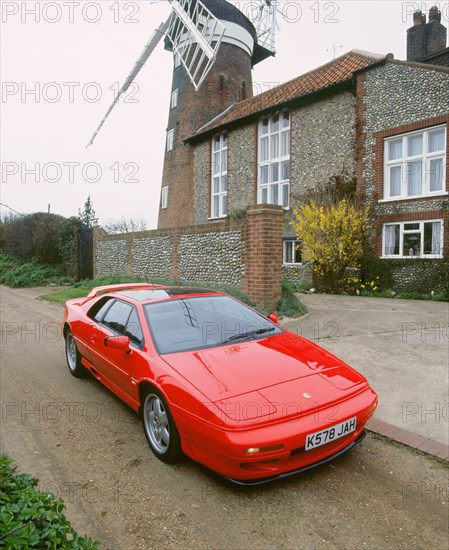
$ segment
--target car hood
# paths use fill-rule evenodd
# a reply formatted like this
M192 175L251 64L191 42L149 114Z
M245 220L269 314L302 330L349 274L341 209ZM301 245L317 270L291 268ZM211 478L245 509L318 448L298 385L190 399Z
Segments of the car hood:
M249 404L265 402L266 414L273 414L277 408L289 402L297 401L298 393L304 403L300 405L302 411L312 408L313 404L333 401L353 393L356 386L359 391L361 385L367 385L365 378L333 355L309 341L291 333L285 332L278 335L258 340L193 351L163 355L164 360L183 377L199 390L210 402L232 407L232 399L238 397L239 407L246 407L248 416ZM256 406L258 410L257 417L261 416L260 406ZM310 393L310 397L302 397Z

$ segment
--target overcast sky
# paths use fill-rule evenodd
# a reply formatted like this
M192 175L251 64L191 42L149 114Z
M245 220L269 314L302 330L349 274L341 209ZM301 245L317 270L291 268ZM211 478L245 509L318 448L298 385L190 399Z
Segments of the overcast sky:
M169 2L131 1L1 1L1 78L2 82L1 113L1 202L22 213L50 210L65 216L76 215L90 194L100 224L121 217L146 220L149 227L156 227L171 83L172 59L161 43L137 78L136 84L116 107L92 147L85 149L86 144L112 101L116 90L126 77L153 31L169 15ZM426 12L435 4L442 10L442 23L448 27L449 2L349 1L281 1L276 56L261 63L252 71L256 90L265 90L277 83L282 83L331 60L334 56L334 44L337 56L354 48L384 54L392 52L397 60L406 58L406 29L412 25L412 12L419 8ZM235 1L236 5L245 12L249 2Z

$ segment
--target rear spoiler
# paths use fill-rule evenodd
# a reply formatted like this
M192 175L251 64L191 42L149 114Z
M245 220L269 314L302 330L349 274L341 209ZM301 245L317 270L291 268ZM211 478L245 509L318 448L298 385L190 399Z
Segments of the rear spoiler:
M103 293L121 290L142 289L149 289L160 288L163 286L151 283L130 283L126 284L118 284L95 287L88 294L86 298L89 299L98 296Z

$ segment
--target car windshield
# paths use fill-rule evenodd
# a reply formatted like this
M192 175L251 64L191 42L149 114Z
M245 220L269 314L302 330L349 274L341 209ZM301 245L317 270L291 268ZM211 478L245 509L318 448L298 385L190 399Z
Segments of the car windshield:
M241 341L245 341L268 337L283 332L280 328L265 317L229 296L217 296L194 297L174 299L144 305L146 317L155 344L160 354L164 354L224 345Z

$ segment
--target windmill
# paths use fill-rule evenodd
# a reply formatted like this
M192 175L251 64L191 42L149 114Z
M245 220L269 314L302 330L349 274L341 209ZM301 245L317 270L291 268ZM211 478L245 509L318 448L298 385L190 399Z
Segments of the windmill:
M172 8L172 12L166 21L161 23L152 35L125 81L117 93L111 105L92 136L87 146L91 146L103 125L122 95L127 91L163 37L170 42L175 57L179 57L196 91L200 87L214 63L224 33L225 27L200 0L168 0ZM253 18L257 32L258 45L274 55L275 51L275 42L277 2L273 0L259 0L259 6L253 10Z
M191 155L182 144L185 139L232 104L252 95L252 82L251 69L257 63L275 54L275 41L277 2L273 0L259 0L252 12L252 21L231 3L225 0L168 0L171 7L171 14L154 32L91 138L87 146L92 144L119 99L128 89L163 37L166 50L172 52L174 60L172 95L176 92L176 105L170 107L167 134L167 145L164 162L163 187L170 188L171 208L160 208L159 227L186 225L194 222L191 215L193 202L191 186L186 186L182 178L192 161Z

